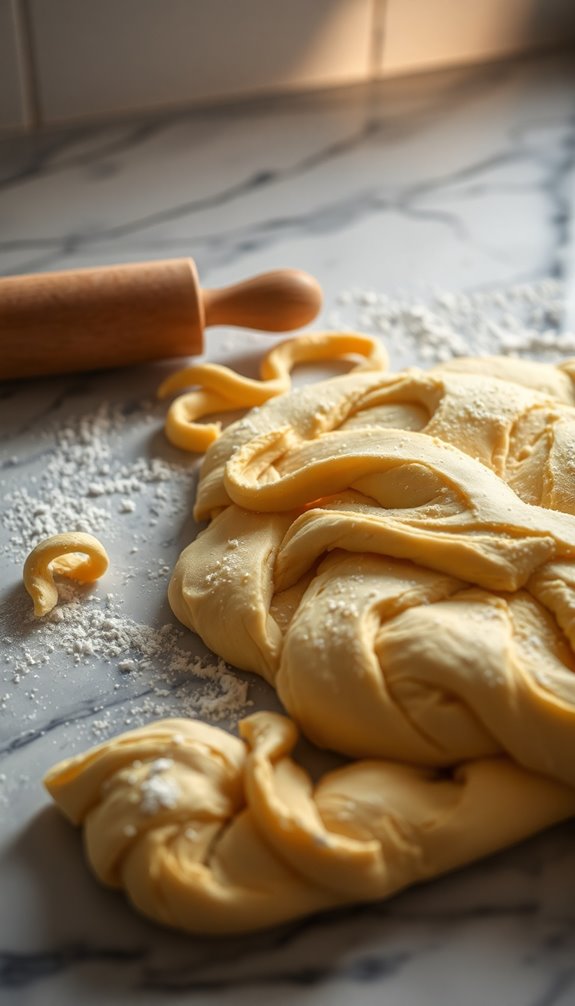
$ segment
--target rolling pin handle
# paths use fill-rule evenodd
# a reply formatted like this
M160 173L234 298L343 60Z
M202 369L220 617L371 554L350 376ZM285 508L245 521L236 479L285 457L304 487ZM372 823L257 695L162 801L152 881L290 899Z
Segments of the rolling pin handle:
M206 289L202 292L205 326L218 325L228 325L272 332L292 330L306 325L317 315L322 303L322 289L311 275L297 269L282 269L259 275L243 282L222 289Z

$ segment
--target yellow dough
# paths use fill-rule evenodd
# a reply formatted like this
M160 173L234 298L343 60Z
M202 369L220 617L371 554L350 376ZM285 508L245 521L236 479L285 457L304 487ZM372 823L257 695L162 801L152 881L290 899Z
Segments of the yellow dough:
M281 342L265 355L260 366L260 381L247 378L224 366L209 363L197 364L178 371L168 377L158 388L158 397L162 398L194 385L199 385L198 389L177 397L168 410L165 426L166 437L176 446L192 452L204 452L221 434L221 422L201 423L196 421L215 412L226 412L253 407L290 390L291 384L290 373L297 364L337 359L353 355L364 356L364 363L353 368L384 369L388 361L382 346L369 337L353 332L320 332L307 334Z
M126 735L53 770L46 784L72 821L85 824L89 858L100 879L125 888L136 905L152 917L197 933L254 929L336 904L380 897L489 853L575 813L575 401L573 361L557 367L497 358L459 360L431 371L385 372L375 352L368 367L273 398L224 431L208 450L201 469L194 515L209 522L180 556L168 594L176 616L224 659L271 682L291 719L261 713L241 723L242 741L200 724L169 720ZM289 756L297 735L295 723L314 743L358 760L325 776L316 787ZM150 784L170 797L152 813L141 810Z
M257 713L239 724L243 742L217 728L190 720L164 720L121 736L51 770L44 783L71 822L84 825L86 853L93 871L105 885L124 888L137 909L158 921L196 933L230 933L269 926L325 907L389 896L404 887L462 865L575 813L575 791L526 771L505 758L483 758L460 766L449 776L418 767L377 760L359 762L326 774L314 789L309 776L289 757L298 735L293 723L278 714Z
M24 565L23 576L24 586L34 602L34 614L39 617L48 614L58 603L58 591L54 581L54 574L67 576L81 583L90 583L100 578L107 570L109 563L107 554L101 543L92 535L79 532L67 532L44 539L29 554Z

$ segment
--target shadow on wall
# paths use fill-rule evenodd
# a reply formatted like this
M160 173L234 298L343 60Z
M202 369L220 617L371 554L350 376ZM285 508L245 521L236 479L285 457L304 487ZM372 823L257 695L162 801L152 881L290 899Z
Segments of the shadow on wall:
M572 0L530 0L531 6L531 26L533 39L541 44L557 41L566 43L575 41L575 5Z
M370 63L372 24L372 0L209 0L97 0L51 0L51 4L31 0L30 31L41 121L54 121L240 96L257 92L323 86L366 79Z

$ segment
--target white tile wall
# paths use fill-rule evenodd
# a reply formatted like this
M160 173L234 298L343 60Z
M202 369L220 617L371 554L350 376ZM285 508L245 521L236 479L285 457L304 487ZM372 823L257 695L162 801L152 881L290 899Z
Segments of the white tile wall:
M64 120L119 111L166 106L267 91L323 86L365 79L370 70L372 0L30 0L42 115L47 121Z
M575 0L0 0L0 129L25 128L38 110L42 124L243 96L260 92L332 86L446 65L496 58L546 44L575 41Z
M541 46L575 39L575 0L386 0L384 20L384 38L380 58L379 73L385 75L400 74L445 65L493 59Z
M0 130L22 129L27 125L28 113L24 87L23 66L21 59L21 40L19 36L19 11L16 5L18 0L0 0Z

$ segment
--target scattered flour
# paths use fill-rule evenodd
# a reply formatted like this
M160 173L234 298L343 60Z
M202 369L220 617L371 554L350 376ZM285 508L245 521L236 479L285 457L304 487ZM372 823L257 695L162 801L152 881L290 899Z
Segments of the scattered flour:
M163 459L141 456L127 462L120 457L126 434L138 426L158 421L151 404L144 402L127 416L119 406L104 402L93 411L39 432L40 444L46 444L41 456L47 458L41 472L26 479L27 485L6 490L0 520L9 534L2 550L8 559L20 564L32 548L43 538L66 531L107 532L108 537L119 534L117 515L128 516L137 510L136 498L144 498L148 526L155 526L159 514L183 512L185 504L183 485L189 481L190 465L169 463ZM0 488L10 484L6 478L0 484ZM10 469L17 466L18 458Z
M38 621L23 590L8 594L0 612L1 631L4 641L0 710L4 717L4 749L8 754L15 734L32 740L57 726L72 724L84 747L154 719L178 715L232 723L249 707L248 683L214 656L197 657L197 639L174 623L150 625L128 617L122 589L103 594L101 586L83 587L64 580L59 583L60 603L48 617ZM148 456L143 446L149 439L149 426L160 429L163 411L146 402L128 410L106 401L81 415L48 425L38 432L36 468L22 468L29 463L23 451L3 469L4 506L0 512L1 547L6 563L20 567L37 541L61 531L80 530L99 535L117 557L112 570L123 584L132 579L165 602L165 584L178 550L171 542L174 526L187 516L192 500L191 475L197 459L185 456L179 464ZM5 802L17 783L12 773L0 777L0 803ZM159 523L155 540L150 529Z
M124 616L117 601L86 594L85 590L61 583L61 605L41 621L33 617L28 599L20 596L10 602L5 624L12 626L12 635L5 634L3 681L0 687L0 711L10 713L13 704L21 738L41 736L55 727L73 723L76 736L84 735L83 748L158 718L178 716L234 724L252 704L248 696L248 682L219 659L211 656L199 657L186 649L186 643L193 643L191 634L169 622L156 629ZM7 803L17 781L6 774L0 780L0 804ZM54 688L57 696L68 696L63 709L53 705ZM68 667L62 659L62 653L68 657ZM158 760L158 772L166 767ZM90 691L88 700L80 697Z
M505 290L468 293L435 292L426 303L416 302L413 298L393 297L383 293L355 288L342 292L335 310L330 313L329 324L334 328L351 326L381 336L391 355L397 348L426 366L444 362L456 356L497 354L513 356L559 357L575 354L575 334L560 333L560 328L564 307L564 287L560 282L547 278L536 283L518 285Z
M163 773L173 765L172 759L162 758L151 763L148 767L148 776L142 780L139 787L140 793L140 800L139 807L141 812L146 815L155 815L162 809L171 809L177 805L180 795L180 788L174 779L164 777Z

